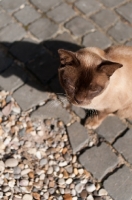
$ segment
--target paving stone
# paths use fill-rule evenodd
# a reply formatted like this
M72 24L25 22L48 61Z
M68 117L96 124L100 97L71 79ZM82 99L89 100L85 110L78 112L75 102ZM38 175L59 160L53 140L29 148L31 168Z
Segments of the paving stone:
M19 9L21 5L25 4L26 2L26 0L18 0L20 1L16 0L3 0L1 1L0 2L0 6L2 6L7 12L11 12L11 13Z
M105 5L107 7L114 7L122 3L123 2L125 1L123 0L115 0L117 1L113 0L98 0Z
M132 9L132 2L130 2L126 4L118 8L117 7L117 12L121 15L127 20L131 23L132 23L132 11L131 13Z
M87 150L82 154L80 155L79 160L80 162L86 169L87 170L91 172L95 178L96 178L100 181L106 174L116 167L118 163L118 159L114 153L112 151L108 145L104 143L102 143L99 147L95 146Z
M13 43L13 44L9 50L10 50L11 54L20 60L20 61L25 62L26 62L32 58L34 58L34 57L38 52L41 47L40 46L42 45L37 44L37 43L30 39L24 38L26 39L24 39L21 41L20 41Z
M0 88L1 88L8 91L12 91L12 92L21 86L25 83L27 79L27 75L23 68L19 66L15 65L12 66L2 73L1 72L0 79Z
M120 21L116 23L113 27L109 29L108 34L112 36L114 39L120 43L122 43L126 41L128 39L132 37L132 28L126 24L123 23Z
M97 13L92 16L91 17L92 20L102 28L106 28L115 22L118 18L118 16L112 11L108 9L104 9L106 10L101 10L101 11Z
M132 40L131 40L127 42L126 45L128 46L132 46Z
M64 93L64 91L60 84L58 77L59 76L57 76L53 78L50 83L49 86L51 89L51 91L57 94L58 93Z
M105 188L113 199L116 200L131 200L132 198L132 172L125 166L123 166L123 167L119 169L106 180L104 182L104 186Z
M76 1L77 0L67 0L68 3L72 3Z
M101 136L105 138L105 139L111 143L116 139L116 137L126 129L126 125L116 116L108 116L103 122L96 130L96 133Z
M114 145L114 146L117 150L119 152L122 154L123 154L123 155L128 162L132 164L132 152L131 154L132 150L132 142L131 144L132 140L132 129L131 129L129 130L128 130L126 134L122 137L119 138Z
M81 118L83 118L87 115L86 114L85 110L81 108L76 106L72 106L72 110Z
M75 2L75 6L80 10L87 15L89 15L97 11L101 8L101 4L98 2L94 0L90 1L92 0L78 0Z
M36 7L45 12L52 8L56 6L61 2L63 1L61 0L49 0L44 2L43 0L36 0L38 1L34 0L30 0Z
M103 48L103 49L108 47L111 46L112 43L108 37L102 33L98 31L97 31L93 33L90 33L83 38L83 45L86 46L97 46L95 47Z
M49 93L44 91L44 88L40 86L37 82L29 80L25 85L19 88L19 89L14 92L13 96L22 109L23 110L25 111L39 104L39 103L44 101L48 99L49 97Z
M43 51L45 52L40 53L36 58L27 64L28 69L30 69L39 79L40 80L45 84L48 81L52 78L58 73L59 62L60 61L54 58L45 50Z
M75 14L74 10L68 5L65 3L64 3L60 5L47 13L48 17L52 18L53 20L60 23L61 22L65 21L70 18L74 16Z
M66 28L70 30L74 35L79 36L86 34L88 32L95 30L94 26L88 21L85 19L81 17L78 16L68 22L66 25Z
M74 153L76 153L88 144L89 140L88 132L86 128L77 122L75 122L75 123L68 127L67 126L68 134L69 138L71 146L72 146L73 152Z
M42 41L43 40L44 40L51 37L58 29L58 25L55 24L48 19L46 18L41 18L37 20L29 26L29 32L30 30L32 34Z
M73 51L76 51L80 49L82 47L78 45L77 45L75 40L72 39L71 35L66 32L63 33L59 35L54 39L48 40L43 43L46 48L50 50L53 54L54 55L58 57L59 56L58 53L58 49L65 49Z
M6 48L4 48L1 44L0 47L0 72L2 72L6 69L13 63L13 59L8 55L8 52Z
M25 30L23 28L17 24L15 23L11 23L13 24L10 24L2 29L0 32L0 41L13 42L17 40L21 40L26 34Z
M7 13L3 12L1 12L0 15L0 28L1 28L7 25L8 24L13 22L13 20Z
M30 6L25 6L25 7L14 14L14 15L17 19L18 20L25 25L25 26L39 18L41 16L35 9Z
M49 118L58 118L62 120L65 124L69 123L71 118L69 113L62 107L60 102L57 100L51 100L53 101L48 101L44 106L40 107L34 112L31 115L31 117L35 119L38 118L46 119Z

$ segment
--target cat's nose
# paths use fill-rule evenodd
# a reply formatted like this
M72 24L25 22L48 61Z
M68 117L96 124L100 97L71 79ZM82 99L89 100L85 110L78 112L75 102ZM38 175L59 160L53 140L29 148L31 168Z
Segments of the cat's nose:
M74 101L75 99L76 103L80 104L84 101L83 100L78 98L74 96Z

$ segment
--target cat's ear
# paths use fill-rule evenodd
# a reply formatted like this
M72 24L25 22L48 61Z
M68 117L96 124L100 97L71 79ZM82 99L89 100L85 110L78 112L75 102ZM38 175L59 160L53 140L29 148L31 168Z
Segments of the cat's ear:
M77 63L77 59L75 53L73 52L62 49L59 49L58 51L60 58L61 66L63 67L67 65L72 65Z
M122 64L118 63L105 60L106 61L102 61L102 62L98 67L97 65L97 70L100 71L104 72L104 74L105 72L108 77L112 76L112 75L115 71L123 66Z

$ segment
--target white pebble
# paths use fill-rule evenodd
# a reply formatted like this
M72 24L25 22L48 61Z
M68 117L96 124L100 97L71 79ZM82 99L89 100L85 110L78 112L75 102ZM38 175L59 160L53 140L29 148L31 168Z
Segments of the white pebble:
M48 163L48 160L45 158L44 158L40 160L40 166L42 167Z
M28 180L24 179L19 182L20 186L28 186L29 182Z
M3 192L0 192L0 199L4 198L3 197Z
M17 160L13 158L9 159L7 159L5 163L5 166L8 167L16 167L18 164L18 160Z
M75 189L77 193L81 193L84 187L84 184L80 183L78 183L75 187Z
M87 200L94 200L93 196L91 195L90 194L87 198Z
M23 176L27 174L33 170L30 169L25 169L21 171L21 175Z
M64 162L60 162L59 165L61 167L63 167L67 165L67 162L65 160Z
M15 180L12 180L8 182L9 187L13 188L15 184Z
M40 180L44 180L45 178L45 174L41 174L40 176Z
M53 167L49 167L49 170L48 168L47 174L52 174L53 172Z
M99 193L99 196L107 195L108 194L106 190L104 189L100 189L98 195Z
M87 193L88 192L92 192L96 190L96 188L94 184L90 184L86 186Z
M72 197L72 200L77 200L79 198L75 197Z
M32 200L33 198L31 195L27 194L26 193L23 197L23 200Z
M0 161L0 172L3 172L5 168L5 165L3 161Z
M66 184L71 184L72 183L72 179L70 178L69 177L66 181Z

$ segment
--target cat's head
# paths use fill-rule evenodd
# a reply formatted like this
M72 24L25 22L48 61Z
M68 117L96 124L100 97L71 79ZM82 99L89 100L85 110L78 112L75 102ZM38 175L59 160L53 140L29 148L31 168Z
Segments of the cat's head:
M122 65L118 63L116 63L106 60L102 59L104 51L94 48L85 48L75 52L73 52L61 49L58 52L60 56L60 60L61 64L59 70L59 76L60 82L62 86L65 91L70 102L74 104L82 107L91 103L91 100L102 93L107 87L109 83L110 79L110 78L113 74L118 68L122 67ZM93 49L95 49L95 53L94 51Z

